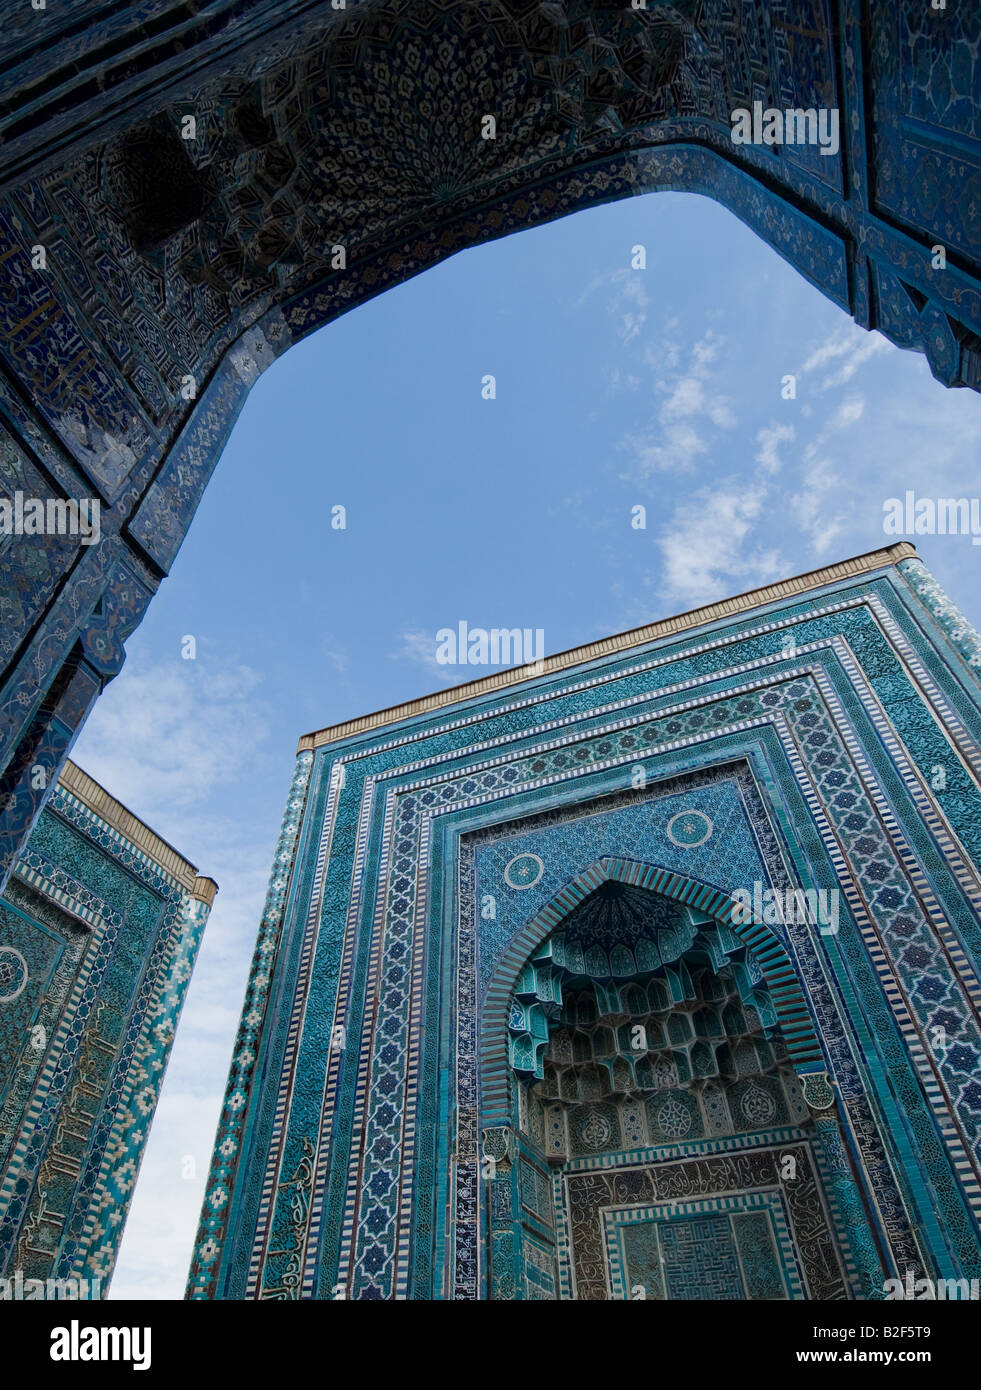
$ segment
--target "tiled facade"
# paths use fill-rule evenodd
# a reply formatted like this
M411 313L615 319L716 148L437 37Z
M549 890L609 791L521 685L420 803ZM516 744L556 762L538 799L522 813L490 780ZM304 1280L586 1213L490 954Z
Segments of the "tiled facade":
M235 1298L876 1298L893 1276L976 1277L981 1273L981 1033L978 1018L981 947L981 644L906 543L659 624L302 739L247 993L194 1255L188 1296ZM795 889L808 911L747 914L739 895Z
M0 900L0 1275L9 1280L82 1280L92 1293L107 1288L189 978L217 887L70 761L44 810Z

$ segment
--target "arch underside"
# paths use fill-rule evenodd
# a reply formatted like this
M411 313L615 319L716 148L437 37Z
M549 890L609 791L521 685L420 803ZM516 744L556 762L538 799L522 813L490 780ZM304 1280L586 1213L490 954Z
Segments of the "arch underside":
M502 1024L495 997L507 993L508 1123L484 1126L483 1149L488 1191L488 1298L823 1300L862 1295L831 1188L825 1154L829 1133L840 1141L842 1121L820 1059L799 1077L784 1038L801 1037L785 1006L786 977L760 964L768 944L787 960L772 934L757 933L759 953L731 928L724 894L683 876L624 860L603 860L581 873L522 933L528 956L497 979L482 1020L485 1096L492 1095L500 1055L489 1032ZM692 905L693 899L712 903L719 917Z
M621 982L664 975L668 998L681 997L682 986L671 970L698 937L698 952L716 969L733 965L744 1001L769 1026L781 1026L794 1064L801 1074L824 1071L823 1056L803 994L784 945L763 922L742 921L743 914L729 893L677 871L626 858L604 856L583 870L525 926L511 949L530 952L519 976L506 971L489 992L483 1028L490 1039L506 1021L510 1035L509 1060L513 1068L520 1053L524 1072L538 1076L538 1047L547 1034L543 1030L553 1003L561 1001L563 980L595 980L615 1004ZM608 899L627 913L632 901L639 919L651 894L685 906L684 926L671 935L668 949L635 927L632 945L618 940L615 951L604 952L598 944L592 957L557 930L569 914ZM504 1061L504 1048L489 1042L485 1053L484 1086L491 1092ZM523 1007L529 1027L512 1027L510 988Z
M5 242L0 411L12 481L28 496L100 497L102 542L93 548L15 538L0 557L0 577L9 593L0 652L0 872L7 871L44 799L29 770L40 763L55 773L100 689L122 667L124 645L172 562L251 384L290 343L456 251L603 201L669 187L720 200L861 324L924 352L945 384L979 385L978 148L968 96L977 83L976 16L955 6L931 32L927 6L898 16L892 0L730 5L727 0L685 0L645 7L459 0L351 3L342 11L297 0L220 0L204 14L161 0L148 28L119 5L86 30L47 20L42 36L26 25L20 0L5 0L10 62L2 110L0 229ZM758 100L766 107L839 110L841 147L734 145L731 113ZM51 251L42 277L30 263L38 245ZM930 258L938 242L946 251L942 274Z

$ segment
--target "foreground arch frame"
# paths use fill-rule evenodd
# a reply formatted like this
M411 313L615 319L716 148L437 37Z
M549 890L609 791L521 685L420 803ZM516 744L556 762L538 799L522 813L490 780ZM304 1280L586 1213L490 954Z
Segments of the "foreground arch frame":
M7 60L0 149L0 325L0 425L5 491L39 497L99 499L102 541L83 547L77 537L10 537L0 558L0 876L6 875L89 708L124 660L124 644L169 569L251 384L279 353L344 312L463 248L603 202L660 188L696 191L721 201L862 325L924 352L945 385L981 384L981 274L976 207L981 206L981 149L973 125L978 17L971 6L896 5L893 0L680 0L643 7L507 0L350 0L342 10L308 0L211 0L205 7L160 0L136 6L93 0L37 11L17 0L1 0ZM759 100L764 107L839 110L840 148L830 156L811 146L734 145L730 113Z

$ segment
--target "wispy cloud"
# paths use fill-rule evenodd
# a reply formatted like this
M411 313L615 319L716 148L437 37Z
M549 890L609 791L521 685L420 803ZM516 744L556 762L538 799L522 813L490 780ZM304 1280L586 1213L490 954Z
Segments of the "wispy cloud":
M400 633L400 648L392 654L392 660L405 660L422 666L430 675L447 684L457 683L462 679L459 667L441 663L436 658L437 645L435 632L412 628Z
M687 366L682 370L676 361L670 366L647 344L643 355L645 363L654 373L653 389L662 399L653 419L641 430L628 432L618 446L629 456L630 465L624 479L645 484L656 474L671 472L691 473L697 462L708 454L716 432L735 428L737 421L731 399L719 390L710 370L725 340L712 328L693 345L688 355Z
M742 486L732 478L722 485L699 489L690 500L677 507L658 542L663 560L662 592L669 603L696 606L779 576L786 564L778 548L752 538L753 527L760 518L767 493L766 485Z
M263 678L245 663L221 662L199 644L197 659L182 661L176 641L173 660L151 662L131 654L122 674L107 688L79 741L74 757L118 798L170 839L186 821L186 810L206 800L219 785L234 780L269 734L268 712L258 694Z
M617 333L625 345L634 341L644 329L650 298L645 285L643 275L627 267L605 272L593 278L583 291L577 302L577 307L582 307L592 295L601 290L607 290L606 310L616 321Z
M784 466L778 450L796 437L792 426L773 423L757 431L755 465L743 479L732 475L704 487L677 505L657 538L664 566L659 588L666 603L694 606L710 602L736 590L764 583L778 576L787 563L779 548L752 533L766 514L766 504L772 499L774 477Z
M754 449L739 448L755 401L732 387L722 340L709 332L689 355L685 369L661 379L663 398L656 435L627 438L637 467L628 477L639 483L659 473L656 544L662 565L639 588L645 606L630 613L636 620L678 605L694 606L847 553L855 553L887 543L881 526L883 498L912 485L931 493L945 485L963 494L967 485L966 460L981 457L981 403L954 401L933 382L924 362L854 325L845 324L804 352L796 403L789 418L774 417L753 432ZM697 478L699 486L673 486L673 477ZM738 418L730 422L726 412L739 399ZM713 413L706 404L722 400L724 409ZM882 359L892 355L892 372L883 369ZM683 427L687 432L674 438L671 428Z
M690 473L697 460L708 453L708 443L692 423L673 423L658 432L627 433L619 447L631 455L631 467L629 473L623 475L625 479L641 483L647 482L653 474L677 471Z
M816 384L816 389L821 392L835 389L848 383L865 363L881 355L897 351L880 333L867 331L853 322L849 322L810 353L800 369L800 375L806 375L833 366Z
M780 453L781 445L792 442L796 437L796 432L793 426L785 424L772 424L759 431L757 436L758 450L756 458L764 473L771 476L781 471L784 466Z

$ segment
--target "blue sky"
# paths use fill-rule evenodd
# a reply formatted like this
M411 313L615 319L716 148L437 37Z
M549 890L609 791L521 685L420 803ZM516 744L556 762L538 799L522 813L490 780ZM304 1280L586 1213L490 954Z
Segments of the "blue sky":
M255 385L172 571L128 647L128 661L92 714L72 755L99 781L220 884L157 1110L112 1286L113 1297L181 1297L266 881L299 734L483 673L436 663L436 630L454 626L543 628L549 654L891 542L883 533L883 501L910 488L925 496L976 496L981 472L981 398L934 383L924 359L861 330L719 205L693 194L644 194L463 253L331 324L280 359ZM921 557L976 626L981 625L977 578L981 553L966 537L916 537ZM631 270L631 247L646 246L647 270ZM797 399L781 398L784 375L797 376ZM331 528L332 506L346 507L346 530ZM482 378L496 377L496 399L482 398ZM646 507L646 530L630 525L635 506ZM195 637L196 659L181 658L184 636Z

